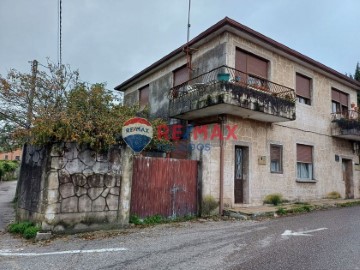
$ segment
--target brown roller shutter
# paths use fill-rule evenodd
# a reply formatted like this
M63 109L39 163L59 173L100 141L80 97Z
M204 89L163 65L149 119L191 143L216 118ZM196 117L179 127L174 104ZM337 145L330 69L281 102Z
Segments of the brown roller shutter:
M310 85L310 79L306 77L299 74L296 74L296 94L302 97L310 99L311 98Z
M174 71L174 86L176 86L186 82L189 80L189 72L187 66L184 66Z
M251 55L247 55L247 70L249 74L255 75L266 79L267 77L267 70L268 62L264 60L257 57Z
M332 89L332 100L340 103L340 92L335 89Z
M281 146L275 145L271 145L270 150L270 159L273 160L280 160L281 158Z
M139 103L140 107L143 107L149 104L149 85L148 85L144 87L139 89Z
M342 92L340 92L340 103L345 106L348 107L348 95Z
M312 163L312 146L305 145L299 144L297 144L297 162L306 163Z
M235 68L240 71L246 73L247 73L247 54L240 50L236 50L236 55Z

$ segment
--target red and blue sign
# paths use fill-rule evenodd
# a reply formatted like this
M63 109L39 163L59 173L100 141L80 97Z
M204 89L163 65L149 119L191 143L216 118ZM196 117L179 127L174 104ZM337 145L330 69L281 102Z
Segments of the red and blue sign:
M149 121L143 118L137 117L130 119L126 121L122 129L122 136L127 145L136 153L140 153L151 141L153 136L153 129Z

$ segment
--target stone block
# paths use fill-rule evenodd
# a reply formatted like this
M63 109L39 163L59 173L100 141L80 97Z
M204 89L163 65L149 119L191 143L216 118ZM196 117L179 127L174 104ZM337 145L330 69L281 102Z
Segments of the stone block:
M110 194L119 196L120 194L120 188L118 187L114 187L110 189Z
M77 186L83 187L87 182L86 176L82 174L78 173L77 174L73 174L71 177L72 181L76 187Z
M59 144L54 144L51 149L50 156L53 157L59 157L63 156L63 152L64 150L63 148L64 144L62 143L57 143Z
M48 185L48 189L57 189L59 187L59 183L58 172L54 170L51 170L48 174L47 179Z
M43 241L51 239L52 235L51 232L37 232L35 239L35 241Z
M80 173L86 168L85 164L78 159L73 159L75 160L68 161L65 166L65 168L69 174L73 174Z
M79 198L79 212L90 212L91 210L92 202L90 198L86 195L84 195Z
M78 198L76 197L69 197L71 198L63 199L61 202L61 212L65 213L69 213L78 212Z
M113 210L118 210L119 206L119 196L109 194L106 198L106 202L108 207L110 211Z
M63 199L74 196L75 194L74 186L73 183L67 183L60 185L59 192L60 190L60 194Z
M46 207L45 214L55 214L60 213L60 203L54 203L52 204L48 204Z
M100 174L93 174L88 176L87 175L87 180L90 187L104 187L104 176Z
M64 170L60 170L58 173L59 184L60 183L66 183L71 182L70 174L66 171Z
M53 204L59 202L59 193L58 189L54 189L52 190L48 189L47 192L47 203L49 204Z
M104 177L104 183L106 187L115 187L116 183L116 179L115 175L111 174L105 174Z
M122 180L122 176L120 175L116 175L116 187L120 187L121 185Z
M105 188L102 193L101 196L105 198L107 197L110 191L110 188Z
M95 165L96 161L96 152L92 151L88 149L84 149L86 150L82 150L78 155L78 159L82 161L86 166L90 166L91 167Z
M92 171L93 169L94 173L99 174L104 174L108 172L109 172L109 163L107 162L96 162L92 168Z
M53 231L56 232L61 232L65 231L65 230L64 226L60 225L58 225L54 227Z
M63 165L63 161L62 157L51 157L51 166L50 164L51 169L58 170L62 168L64 164Z
M104 190L104 188L102 187L100 188L89 188L88 191L88 196L93 200L97 199L102 193Z
M92 203L92 211L104 211L105 209L106 204L105 202L105 198L101 197L98 198L94 201Z
M76 196L81 196L87 194L87 189L83 187L75 186L74 188Z
M66 143L64 149L64 159L68 160L72 160L77 158L78 154L78 151L76 147L76 143Z

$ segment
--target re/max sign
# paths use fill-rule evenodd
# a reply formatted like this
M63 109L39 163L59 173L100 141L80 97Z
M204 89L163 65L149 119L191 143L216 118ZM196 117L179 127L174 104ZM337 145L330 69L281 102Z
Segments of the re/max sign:
M160 139L172 140L174 141L182 139L189 139L191 134L193 134L193 139L197 140L200 138L204 140L215 140L213 139L222 140L228 140L232 139L237 140L237 136L235 133L237 129L238 125L224 125L224 135L219 124L214 124L212 125L193 126L191 125L187 126L184 133L184 125L161 125L157 127L157 138ZM225 133L227 135L224 137Z

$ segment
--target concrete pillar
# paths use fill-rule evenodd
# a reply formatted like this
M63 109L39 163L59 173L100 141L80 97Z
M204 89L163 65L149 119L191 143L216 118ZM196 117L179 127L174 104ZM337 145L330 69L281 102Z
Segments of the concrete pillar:
M127 146L123 148L122 161L122 167L123 169L122 174L122 178L120 194L120 201L118 217L119 215L119 223L122 225L126 225L129 223L130 213L131 191L132 184L133 164L133 151Z

